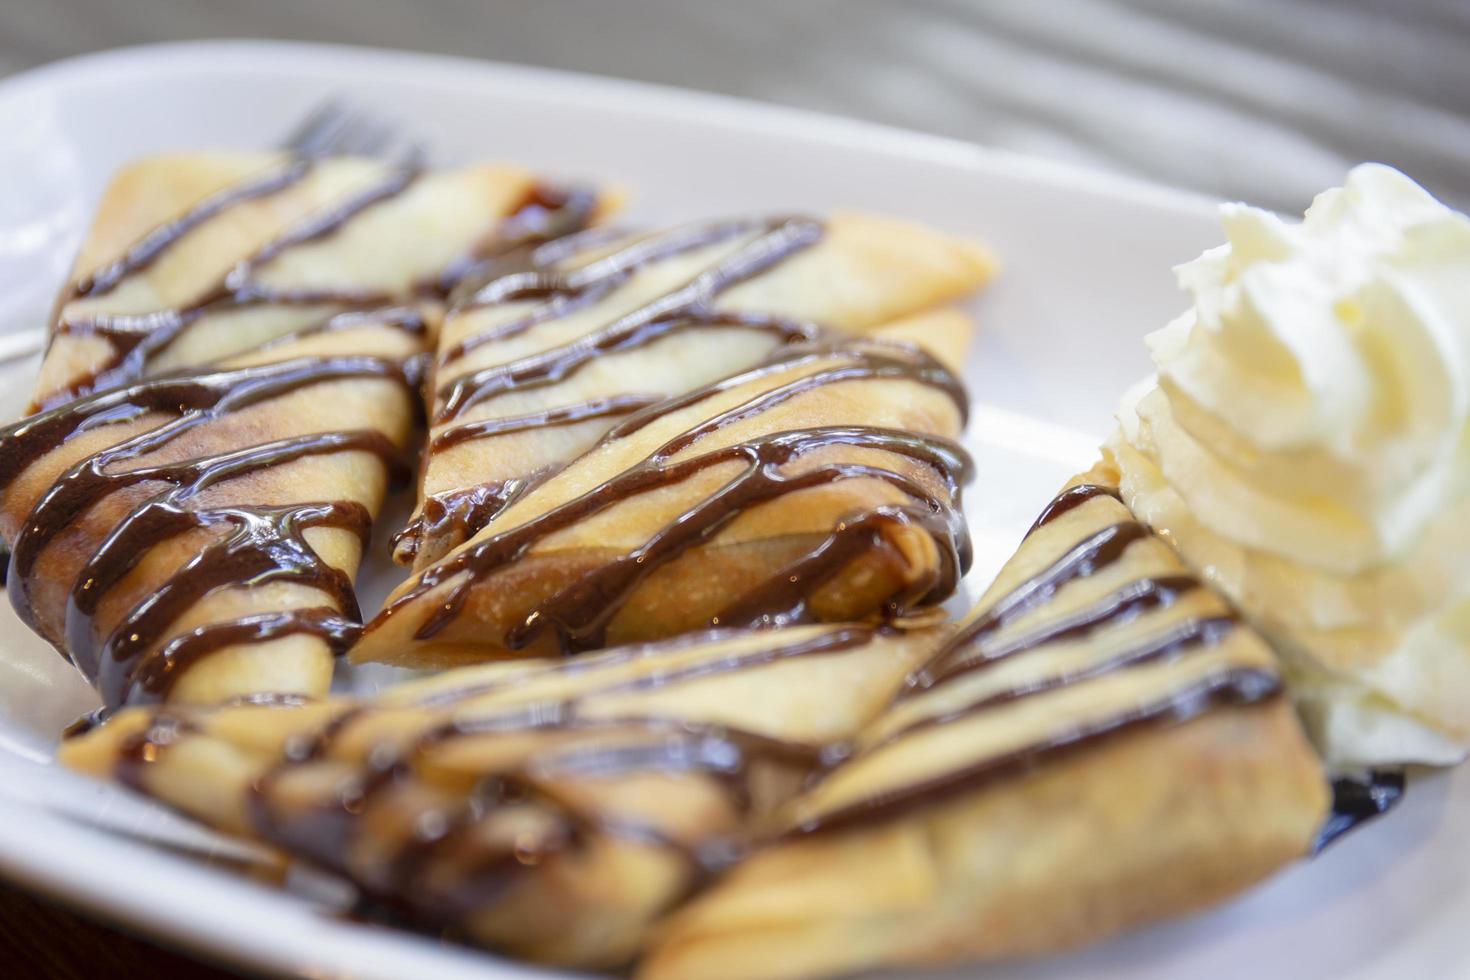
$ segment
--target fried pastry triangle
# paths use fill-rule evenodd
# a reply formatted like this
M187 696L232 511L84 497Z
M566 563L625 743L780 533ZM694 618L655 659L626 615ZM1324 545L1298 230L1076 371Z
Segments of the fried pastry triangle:
M614 967L632 958L653 921L729 860L820 763L823 748L851 737L943 639L943 632L879 633L862 626L822 626L758 632L723 631L604 652L573 661L481 665L393 689L375 700L205 708L185 705L125 711L104 726L62 745L61 759L75 769L115 778L227 832L252 836L348 877L368 895L419 923L542 962L581 967Z
M914 345L853 339L782 346L767 363L626 417L583 457L520 498L468 543L400 586L351 652L352 660L441 667L498 657L569 652L663 637L711 626L771 625L903 616L931 607L949 595L968 562L968 538L957 499L969 465L963 451L950 441L961 429L966 403L962 385L938 360ZM902 336L925 335L940 349L961 349L969 323L957 313L934 313L896 328Z
M59 307L34 399L43 412L0 431L0 533L11 550L9 595L24 619L96 681L107 704L164 697L211 700L259 692L325 693L334 652L346 647L360 627L351 582L391 472L399 469L414 426L418 358L435 321L436 285L455 269L536 233L537 219L558 206L585 216L591 205L543 191L526 172L489 166L433 175L413 165L354 159L299 159L258 153L159 157L126 168L108 189Z
M419 511L396 542L395 559L423 570L480 530L506 504L580 455L623 418L650 405L755 366L786 344L814 341L824 331L865 332L885 322L964 296L985 283L994 265L987 251L978 244L894 219L840 212L825 220L790 216L707 221L634 236L601 231L559 239L492 267L487 282L453 308L439 337L430 402L431 438L425 460Z
M857 738L853 757L831 770L787 809L775 840L670 919L639 971L646 978L811 978L891 966L999 959L1065 949L1146 922L1195 910L1236 892L1307 852L1327 810L1327 783L1284 696L1273 652L1116 500L1116 473L1100 466L1057 497L952 640Z

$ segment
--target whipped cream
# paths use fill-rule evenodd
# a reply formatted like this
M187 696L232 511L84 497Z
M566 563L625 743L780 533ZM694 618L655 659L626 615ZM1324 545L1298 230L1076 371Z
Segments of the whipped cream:
M1158 373L1127 394L1109 450L1122 472L1124 497L1137 515L1165 535L1197 571L1232 598L1284 656L1302 712L1329 763L1342 768L1396 762L1452 763L1470 748L1470 220L1440 203L1403 174L1382 165L1363 165L1351 171L1344 186L1319 195L1298 224L1246 205L1226 205L1221 213L1228 243L1175 270L1194 307L1146 339Z

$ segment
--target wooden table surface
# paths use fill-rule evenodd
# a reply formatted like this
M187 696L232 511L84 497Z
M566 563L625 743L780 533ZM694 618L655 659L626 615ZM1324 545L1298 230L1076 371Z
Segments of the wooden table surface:
M679 0L321 0L252 0L240 4L191 0L5 0L0 5L0 74L87 51L146 42L232 36L331 41L424 50L568 68L716 91L882 121L1300 211L1313 192L1337 182L1350 164L1372 158L1399 165L1453 203L1470 207L1470 4L1467 0L1049 0L744 0L738 4ZM214 977L229 975L9 890L0 890L0 973L9 978Z
M119 931L99 925L48 902L0 885L0 973L14 980L104 980L115 978L154 977L172 980L216 980L237 975Z

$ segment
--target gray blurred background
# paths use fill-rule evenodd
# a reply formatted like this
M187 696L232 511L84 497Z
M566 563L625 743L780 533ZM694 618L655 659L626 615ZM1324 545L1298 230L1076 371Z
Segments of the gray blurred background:
M0 0L0 71L6 74L61 57L120 45L212 37L270 37L398 47L573 69L709 90L865 118L1111 170L1290 210L1299 210L1314 192L1339 181L1350 164L1371 158L1397 165L1460 207L1470 207L1470 0L754 0Z

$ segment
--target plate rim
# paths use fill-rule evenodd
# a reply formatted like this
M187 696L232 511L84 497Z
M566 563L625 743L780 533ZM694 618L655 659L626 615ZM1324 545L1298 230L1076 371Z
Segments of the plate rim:
M251 38L228 38L136 44L104 49L41 64L0 79L0 104L58 84L76 83L125 65L134 75L260 68L263 57L298 60L331 59L340 63L386 61L444 74L469 74L504 82L522 82L548 92L570 94L624 108L629 98L664 113L707 118L712 109L731 122L836 142L860 143L870 151L876 144L889 144L906 155L1013 175L1017 167L1026 167L1026 178L1078 191L1102 194L1135 204L1179 212L1198 219L1203 208L1212 212L1224 199L1157 181L899 126L753 98L589 72L406 49L339 43Z

